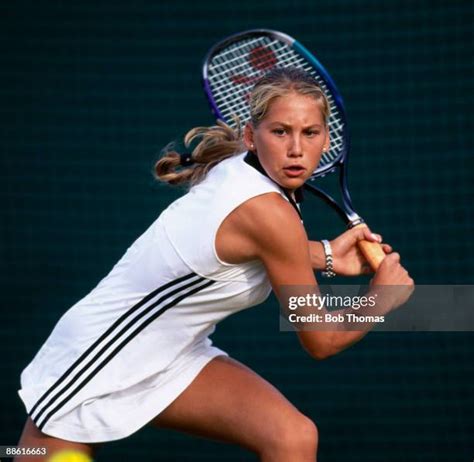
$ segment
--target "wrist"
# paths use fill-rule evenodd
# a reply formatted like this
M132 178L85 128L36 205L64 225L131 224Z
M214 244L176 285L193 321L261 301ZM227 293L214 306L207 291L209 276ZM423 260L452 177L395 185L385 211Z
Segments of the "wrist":
M325 258L325 264L324 271L321 273L323 277L331 278L335 276L336 276L333 263L334 263L333 254L331 245L328 240L327 240L322 239L321 243L323 247Z
M310 241L310 252L311 262L313 270L318 271L324 271L326 267L325 254L323 244L319 241Z
M375 302L374 306L370 308L370 314L379 316L389 314L393 309L393 302L391 299L391 295L393 295L393 290L394 286L373 286L366 292L365 296L369 298L373 298Z

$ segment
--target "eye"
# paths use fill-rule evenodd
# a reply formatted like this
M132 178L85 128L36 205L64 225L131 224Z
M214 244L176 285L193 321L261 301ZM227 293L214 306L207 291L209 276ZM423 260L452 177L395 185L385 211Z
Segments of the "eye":
M276 128L272 130L272 133L276 134L278 136L282 136L286 134L286 130L283 128Z
M319 135L321 133L320 130L314 129L309 129L305 131L306 136L310 137L314 137Z

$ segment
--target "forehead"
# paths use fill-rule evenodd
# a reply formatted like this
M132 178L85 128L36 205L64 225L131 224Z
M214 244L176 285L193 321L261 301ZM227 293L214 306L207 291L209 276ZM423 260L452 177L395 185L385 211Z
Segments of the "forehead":
M321 102L315 99L314 97L292 92L288 94L276 97L275 99L270 102L268 109L264 118L267 122L278 121L284 122L301 121L306 123L319 124L323 122L324 118L321 106Z

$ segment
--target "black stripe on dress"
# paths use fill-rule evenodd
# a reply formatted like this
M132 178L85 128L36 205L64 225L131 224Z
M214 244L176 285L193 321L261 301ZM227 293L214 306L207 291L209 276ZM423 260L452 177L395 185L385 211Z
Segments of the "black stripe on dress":
M150 293L119 318L88 348L38 401L29 413L36 425L42 429L49 418L54 414L68 401L76 394L127 344L148 325L167 310L185 298L211 285L215 281L209 281L192 273L169 282ZM111 334L118 326L129 318L142 307L153 300L153 302L124 326L119 332L112 336ZM117 347L97 366L100 358L112 344L121 338L125 337ZM80 365L105 339L109 341L84 365ZM71 377L75 371L75 374L66 386L49 399L47 403L42 404L59 386ZM156 300L157 296L166 290L189 280L194 277L198 278L165 294ZM96 367L67 395L73 384L79 381L85 374L91 370L95 365ZM133 330L144 316L153 311L157 309L148 319ZM180 294L164 306L158 307L177 294ZM52 406L61 398L63 398L53 409ZM42 415L49 410L48 414L41 420Z

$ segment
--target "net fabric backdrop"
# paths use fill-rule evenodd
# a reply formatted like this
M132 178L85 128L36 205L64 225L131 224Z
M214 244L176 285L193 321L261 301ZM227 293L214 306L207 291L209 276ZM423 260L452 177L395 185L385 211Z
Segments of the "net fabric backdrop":
M468 284L473 282L472 150L473 64L473 2L432 1L300 1L222 2L203 0L196 11L188 2L11 2L1 8L1 193L2 208L0 254L2 297L0 399L0 445L16 444L25 418L23 406L16 394L21 373L63 312L98 283L131 243L181 191L154 184L149 172L160 148L194 126L213 123L199 81L201 60L211 43L240 30L263 27L284 31L300 40L328 69L345 99L352 140L349 181L355 205L367 221L395 247L418 284ZM304 354L293 334L278 332L277 302L273 300L222 322L213 338L216 344L263 375L318 424L321 436L320 459L327 461L468 461L474 457L473 334L405 333L373 333L357 346L325 362L316 363ZM239 448L147 428L132 437L103 447L97 461L128 460L250 461L256 458ZM342 229L333 213L309 197L303 208L311 238L333 237Z

